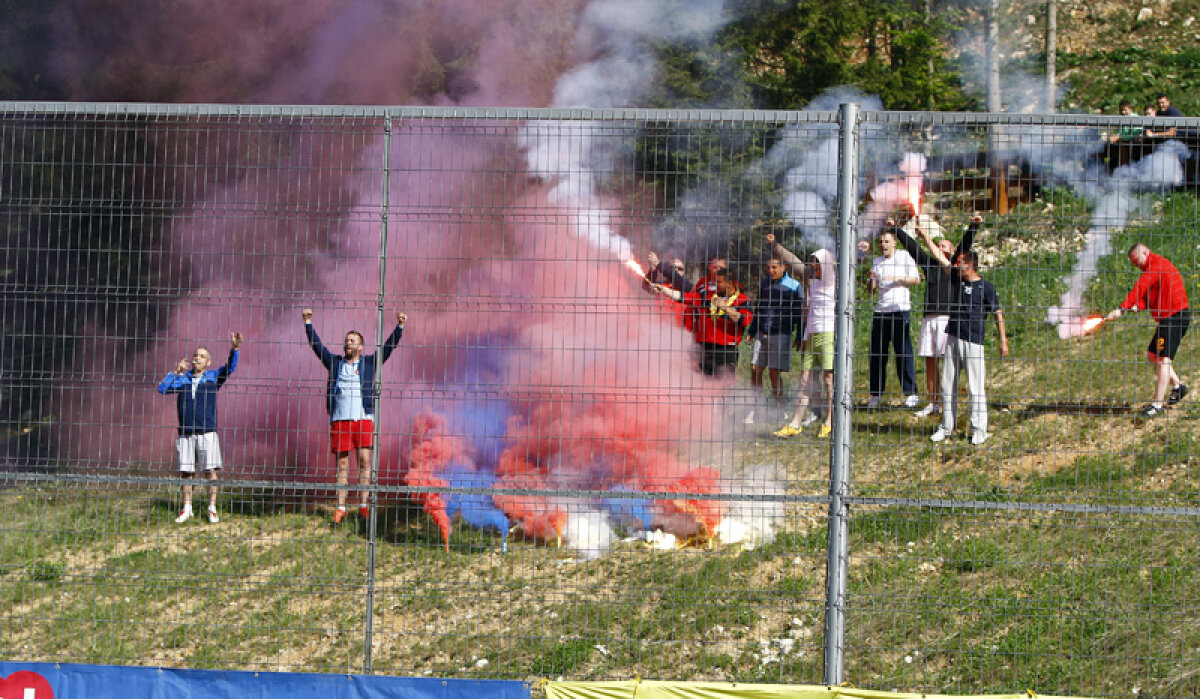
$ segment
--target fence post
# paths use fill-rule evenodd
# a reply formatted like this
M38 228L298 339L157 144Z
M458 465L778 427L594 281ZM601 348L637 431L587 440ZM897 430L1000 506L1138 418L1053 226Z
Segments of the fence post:
M374 487L379 481L379 463L381 447L380 430L382 407L382 353L378 348L374 355L376 391L374 422L374 448L371 454L372 478L369 500L369 509L367 546L368 552L364 628L363 674L370 674L372 670L373 622L377 534L378 493ZM380 221L379 274L378 283L376 341L383 342L385 328L386 280L390 178L390 165L392 130L392 116L384 119L384 132Z
M838 198L839 208L837 247L837 278L833 414L830 459L830 490L825 611L825 685L838 685L843 682L844 664L845 607L847 579L848 535L848 509L843 500L848 494L851 447L850 443L855 315L855 286L857 207L857 167L858 105L853 103L840 104L840 129Z

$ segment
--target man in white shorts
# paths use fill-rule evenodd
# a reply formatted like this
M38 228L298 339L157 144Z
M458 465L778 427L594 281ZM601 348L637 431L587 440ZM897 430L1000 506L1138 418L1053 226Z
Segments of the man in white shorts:
M926 280L924 311L918 342L917 355L924 358L926 385L929 402L914 414L923 418L939 411L940 378L939 361L945 354L948 343L947 328L950 312L959 301L959 290L950 272L943 268L918 242L912 234L913 220L903 228L897 228L894 219L887 219L887 229L895 233L897 241L915 260L925 274ZM957 247L938 233L931 234L944 255L950 259L956 259L962 252L970 250L982 220L980 214L974 214L966 232ZM920 219L922 228L933 230L941 230L927 215Z
M183 506L175 521L182 524L193 517L191 480L199 467L204 470L210 482L207 518L210 523L219 523L216 502L218 489L216 485L217 473L223 466L217 434L217 420L216 401L218 391L237 367L242 335L235 332L230 335L231 347L227 363L216 370L207 370L212 361L208 348L198 347L193 354L190 363L185 358L179 361L174 371L166 375L157 388L160 394L176 393L179 425L176 445L180 472L185 480L182 490Z

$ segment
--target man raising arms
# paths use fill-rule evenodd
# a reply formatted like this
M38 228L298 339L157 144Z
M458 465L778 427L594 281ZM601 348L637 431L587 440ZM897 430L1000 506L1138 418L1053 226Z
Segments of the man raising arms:
M924 417L940 411L939 399L940 361L945 354L948 341L946 330L951 310L958 301L959 291L950 269L945 268L931 255L902 227L896 227L894 219L888 219L887 228L896 234L898 243L913 257L926 275L923 315L919 334L917 354L924 358L926 382L929 403L914 414L919 417ZM944 237L936 237L937 244L947 258L953 260L961 253L972 248L973 242L983 219L977 212L972 218L965 234L957 246ZM913 219L914 228L919 220Z
M986 371L984 347L987 314L993 314L1000 339L1001 356L1007 356L1009 351L1003 315L994 286L980 276L977 269L978 258L972 249L957 253L953 263L933 241L929 232L918 226L916 230L932 256L946 269L950 271L959 291L958 300L951 310L947 327L948 342L941 375L941 384L943 411L941 425L929 438L934 442L942 442L954 432L958 394L958 378L964 368L967 373L972 445L982 445L988 438L988 412L986 398Z
M312 324L313 311L307 308L302 311L307 339L314 352L328 371L326 406L330 416L331 449L336 458L337 474L337 508L333 516L334 525L345 519L350 455L354 451L357 462L360 486L368 486L371 481L371 467L370 452L373 447L374 427L373 417L379 382L375 374L376 366L374 355L363 355L364 339L360 332L352 330L344 335L343 356L336 356L324 346ZM396 313L397 325L382 346L379 364L386 362L400 341L407 317L404 313ZM359 514L366 519L369 515L367 490L359 490Z

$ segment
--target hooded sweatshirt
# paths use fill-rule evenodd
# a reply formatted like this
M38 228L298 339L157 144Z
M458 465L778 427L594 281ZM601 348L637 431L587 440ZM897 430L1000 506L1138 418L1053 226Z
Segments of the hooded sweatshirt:
M806 334L810 336L815 333L832 332L835 328L836 280L836 265L833 253L822 248L812 254L820 264L821 279L811 278L809 285L809 304L806 330Z

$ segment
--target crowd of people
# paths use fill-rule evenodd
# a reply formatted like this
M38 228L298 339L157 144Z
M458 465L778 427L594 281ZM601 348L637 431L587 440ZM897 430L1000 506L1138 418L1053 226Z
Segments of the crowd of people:
M925 361L927 404L913 413L920 418L938 415L941 421L928 439L939 444L955 434L961 373L966 373L971 445L982 445L989 439L985 349L988 315L995 320L1001 357L1010 353L1004 319L996 288L979 274L979 259L972 247L982 219L975 215L957 245L941 235L939 226L919 215L899 227L892 218L877 238L879 250L865 278L866 290L875 297L870 336L868 410L883 407L889 355L893 355L905 409L919 408L919 397L911 338L911 288L926 282L917 352ZM795 351L801 352L796 404L788 422L772 433L782 439L792 438L819 421L818 439L831 435L833 414L834 334L837 282L835 253L822 247L800 258L769 233L764 238L766 263L756 296L751 300L723 256L712 256L701 279L691 284L682 259L661 260L651 252L645 288L674 305L682 326L692 333L697 347L697 367L705 376L729 377L737 371L742 341L751 340L750 385L760 392L766 375L773 407L782 409L786 394L783 374L790 372ZM330 421L330 447L336 467L337 501L331 520L340 524L346 517L351 456L356 462L359 483L358 514L368 518L375 428L374 411L378 395L377 367L388 360L401 341L408 316L396 313L396 325L375 355L367 354L361 332L345 332L340 356L324 346L313 324L313 310L302 310L306 340L326 371L325 405ZM217 394L238 367L242 334L232 332L227 363L213 371L210 350L200 346L161 380L158 392L176 395L178 424L176 444L183 505L175 521L182 524L193 517L191 481L199 470L210 480L206 520L218 524L216 476L223 466L217 430ZM1190 324L1189 303L1182 275L1170 261L1139 242L1128 250L1128 259L1142 273L1131 292L1106 318L1113 321L1128 312L1149 310L1157 325L1146 352L1155 374L1154 397L1141 415L1155 419L1186 396L1189 390L1174 369L1174 358ZM754 408L743 421L754 424Z
M989 316L994 320L1001 357L1009 355L1008 336L997 289L981 275L973 244L983 218L975 214L958 244L941 235L940 227L927 216L913 216L901 227L890 217L876 240L880 254L872 260L865 278L866 291L874 297L868 356L868 409L884 408L889 358L893 359L904 407L920 418L937 416L940 422L928 439L940 443L955 435L962 373L966 373L969 442L980 446L989 439L985 349ZM646 288L677 303L683 325L692 332L698 347L699 369L708 376L736 371L739 343L750 340L750 387L761 393L766 373L771 405L782 405L786 393L783 375L791 370L793 350L801 354L795 407L788 422L772 434L786 440L819 420L818 439L831 435L836 279L834 252L819 248L802 259L768 233L765 237L765 270L754 299L743 293L724 256L710 259L706 276L694 284L688 282L685 263L677 257L665 264L652 254ZM1141 415L1152 419L1183 399L1189 390L1173 369L1173 359L1191 319L1182 278L1171 263L1139 242L1129 252L1129 260L1144 273L1123 304L1107 316L1111 321L1125 312L1149 309L1158 324L1147 354L1156 371L1155 397ZM925 281L925 290L916 354L924 359L926 404L921 408L911 336L912 288ZM757 416L753 406L743 421L754 425Z

